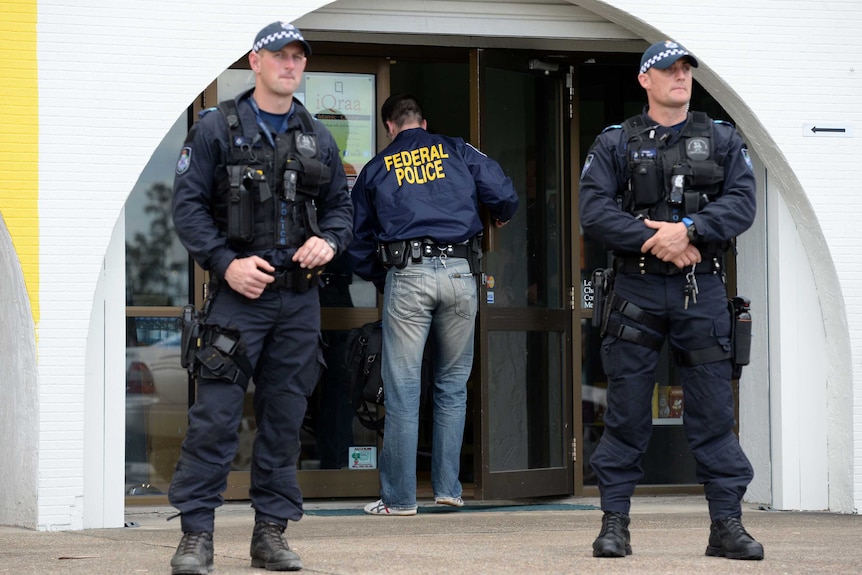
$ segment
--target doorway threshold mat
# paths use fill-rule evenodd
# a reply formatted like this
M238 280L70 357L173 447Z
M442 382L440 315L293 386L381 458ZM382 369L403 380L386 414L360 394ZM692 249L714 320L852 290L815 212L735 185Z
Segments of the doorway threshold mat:
M418 514L447 513L485 512L550 511L599 510L596 506L585 504L574 504L551 503L545 504L505 505L468 505L458 508L441 505L424 506L420 505L418 509ZM341 516L364 515L363 508L343 508L341 509L305 509L304 514L313 516Z

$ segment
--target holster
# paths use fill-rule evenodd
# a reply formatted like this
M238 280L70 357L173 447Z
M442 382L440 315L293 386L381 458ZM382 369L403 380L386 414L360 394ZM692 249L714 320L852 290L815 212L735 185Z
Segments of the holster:
M206 369L211 377L227 382L239 384L245 389L251 376L251 365L246 357L239 333L216 326L204 326L201 338L201 349L197 352L196 357L202 367Z
M482 248L483 238L483 233L480 233L470 239L468 246L468 262L471 273L475 276L481 276L482 272L483 246Z
M594 300L592 320L593 328L600 328L600 338L606 334L608 317L610 313L610 307L608 304L608 299L613 288L614 272L612 268L599 268L593 271L591 278L594 291Z
M181 321L183 333L181 343L181 353L180 358L181 366L186 369L190 375L194 374L196 367L196 354L200 346L201 327L200 316L199 312L192 304L184 306Z

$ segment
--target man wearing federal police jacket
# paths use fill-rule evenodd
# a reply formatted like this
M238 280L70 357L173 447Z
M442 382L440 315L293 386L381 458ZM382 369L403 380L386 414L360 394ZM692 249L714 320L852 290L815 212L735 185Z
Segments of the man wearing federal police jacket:
M600 133L587 155L580 179L580 213L583 232L614 252L613 272L604 274L605 297L599 320L602 328L603 363L608 381L604 434L591 459L600 490L603 515L602 528L592 547L595 557L624 557L631 553L629 526L630 499L643 473L640 463L649 443L652 422L651 403L659 354L665 339L669 342L684 390L684 428L709 505L711 526L706 555L739 559L763 559L763 547L748 534L741 523L741 501L754 472L734 433L734 398L730 383L735 365L732 350L732 320L724 280L724 254L737 236L752 225L756 210L754 177L746 146L732 124L710 120L704 113L689 112L693 69L699 62L681 45L667 40L650 46L643 55L637 80L647 93L648 105L642 114Z
M295 98L311 48L297 28L277 21L259 31L248 59L256 80L254 88L204 114L189 132L176 168L172 215L179 238L197 262L212 275L201 318L187 321L182 360L197 379L197 395L189 413L189 427L169 492L170 503L180 510L183 537L171 562L174 574L205 574L213 568L214 509L222 504L222 495L237 447L246 389L252 379L257 433L253 447L249 496L256 515L251 544L252 567L289 572L303 568L300 559L283 538L287 522L302 518L302 498L295 473L300 450L300 427L323 364L320 342L319 276L325 266L352 238L352 205L340 156L332 135Z
M434 354L432 463L431 478L436 503L457 507L464 505L459 477L461 448L466 414L466 383L472 369L477 290L483 226L479 214L479 202L487 206L497 228L509 221L518 207L518 198L511 181L497 163L460 139L429 133L419 102L411 95L390 96L380 110L391 144L364 167L352 192L355 210L354 241L349 250L357 275L374 282L384 294L382 373L386 414L383 447L379 464L381 485L380 499L364 507L367 514L382 516L416 515L416 460L423 351L429 337L433 339Z

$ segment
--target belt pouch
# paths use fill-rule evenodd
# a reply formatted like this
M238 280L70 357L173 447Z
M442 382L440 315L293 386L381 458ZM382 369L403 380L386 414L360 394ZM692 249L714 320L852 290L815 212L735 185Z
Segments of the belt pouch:
M296 267L293 272L293 291L296 293L304 293L312 287L319 278L324 268L320 267L311 269Z
M637 162L633 167L631 175L631 185L636 207L642 207L651 206L659 202L663 192L662 173L660 165L656 162L654 158L648 158Z
M423 242L420 240L410 240L410 258L413 263L421 263L423 255Z
M390 261L389 265L401 269L405 268L408 262L407 241L395 241L384 245L382 249L386 251L387 255L384 259Z
M253 239L253 199L251 191L241 182L237 187L232 183L229 196L228 215L228 239L232 241L249 242Z

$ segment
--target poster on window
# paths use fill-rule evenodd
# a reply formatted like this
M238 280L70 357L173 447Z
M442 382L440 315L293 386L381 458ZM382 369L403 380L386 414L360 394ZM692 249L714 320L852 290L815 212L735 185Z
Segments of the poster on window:
M375 76L370 74L329 73L305 72L303 102L310 113L327 126L333 135L340 151L348 182L349 190L353 188L356 178L364 165L375 155Z

